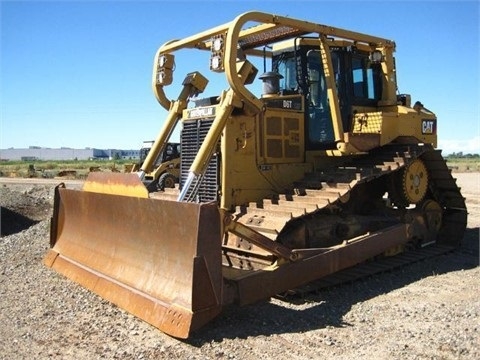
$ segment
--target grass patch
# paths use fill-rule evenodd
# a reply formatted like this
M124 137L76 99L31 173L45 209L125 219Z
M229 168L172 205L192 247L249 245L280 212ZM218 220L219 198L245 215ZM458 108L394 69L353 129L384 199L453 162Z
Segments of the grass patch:
M124 171L124 165L134 162L131 160L90 160L52 161L45 161L38 160L34 161L8 161L0 162L0 176L5 177L39 177L52 178L58 176L63 173L69 172L71 174L75 174L75 178L84 178L91 171Z
M447 156L446 159L448 167L454 172L480 172L480 157L463 157Z

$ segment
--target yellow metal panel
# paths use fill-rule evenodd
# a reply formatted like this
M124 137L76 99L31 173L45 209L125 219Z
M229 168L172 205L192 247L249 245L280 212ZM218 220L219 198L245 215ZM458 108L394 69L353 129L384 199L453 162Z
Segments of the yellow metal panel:
M304 158L304 121L302 113L285 112L274 110L267 110L264 115L263 120L263 146L265 163L269 164L278 163L282 163L303 162Z
M381 133L382 129L382 122L383 118L382 113L378 111L376 112L356 113L353 120L352 133L358 134L360 133L377 134Z

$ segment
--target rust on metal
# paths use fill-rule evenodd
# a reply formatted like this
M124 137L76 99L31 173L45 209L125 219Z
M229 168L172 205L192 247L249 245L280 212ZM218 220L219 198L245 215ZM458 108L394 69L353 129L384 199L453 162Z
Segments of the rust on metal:
M278 242L273 241L270 239L249 227L239 222L233 221L229 221L227 227L228 231L238 236L246 239L250 242L263 249L279 257L293 261L296 260L297 256L293 251L282 244Z
M50 224L50 247L54 247L56 240L56 235L58 232L59 207L60 200L59 189L64 189L65 187L65 183L61 183L55 187L54 192L54 205L52 217Z
M333 247L319 253L314 252L309 254L310 250L294 250L299 256L299 260L253 272L247 276L236 279L238 292L237 296L240 306L252 303L305 284L328 275L355 265L384 251L394 246L405 243L409 240L407 236L407 225L400 224L357 240Z
M221 271L221 235L220 218L216 204L177 203L169 201L106 194L57 188L58 196L56 203L56 228L52 236L53 247L43 260L45 264L122 308L148 322L174 337L187 338L191 331L205 324L220 312L223 281Z

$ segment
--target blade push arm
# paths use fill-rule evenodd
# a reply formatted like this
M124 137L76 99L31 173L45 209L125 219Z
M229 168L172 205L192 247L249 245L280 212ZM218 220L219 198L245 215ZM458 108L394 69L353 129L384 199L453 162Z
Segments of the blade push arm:
M183 88L177 100L170 103L170 107L167 118L140 170L139 175L142 180L146 173L151 172L158 156L162 152L176 125L181 117L183 110L187 108L189 98L202 92L209 81L198 72L194 72L187 75L183 83Z

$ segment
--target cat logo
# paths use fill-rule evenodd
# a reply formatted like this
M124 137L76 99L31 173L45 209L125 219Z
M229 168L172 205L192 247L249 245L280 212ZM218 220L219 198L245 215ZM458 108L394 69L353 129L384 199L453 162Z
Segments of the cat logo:
M436 133L436 119L432 120L422 120L422 134L427 135L432 135Z

